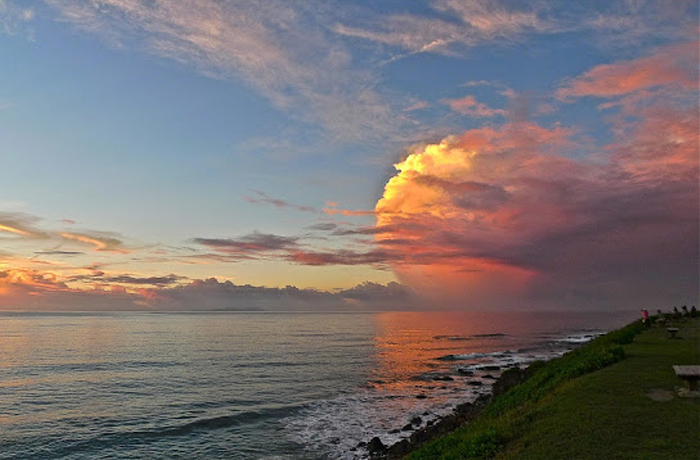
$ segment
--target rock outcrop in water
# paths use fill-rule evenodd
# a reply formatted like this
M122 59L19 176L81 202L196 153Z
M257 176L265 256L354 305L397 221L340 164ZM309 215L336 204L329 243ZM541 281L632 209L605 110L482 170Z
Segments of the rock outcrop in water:
M367 449L372 457L378 458L387 452L387 447L383 443L380 438L375 436L375 437L371 439L367 445Z

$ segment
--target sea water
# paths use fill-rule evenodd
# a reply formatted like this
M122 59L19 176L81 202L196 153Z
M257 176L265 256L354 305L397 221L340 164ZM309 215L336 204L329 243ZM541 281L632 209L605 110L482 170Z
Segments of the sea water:
M490 385L504 369L558 356L598 335L635 319L631 313L492 313L425 312L395 313L12 313L0 313L0 459L362 459L368 454L361 444L378 435L386 445L397 441L461 404L489 391Z

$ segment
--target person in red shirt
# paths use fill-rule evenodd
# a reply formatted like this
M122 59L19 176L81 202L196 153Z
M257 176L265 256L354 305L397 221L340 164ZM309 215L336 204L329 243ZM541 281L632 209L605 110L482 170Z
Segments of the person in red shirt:
M643 324L648 327L650 327L649 316L649 315L648 311L644 308L642 310L641 308L642 320Z

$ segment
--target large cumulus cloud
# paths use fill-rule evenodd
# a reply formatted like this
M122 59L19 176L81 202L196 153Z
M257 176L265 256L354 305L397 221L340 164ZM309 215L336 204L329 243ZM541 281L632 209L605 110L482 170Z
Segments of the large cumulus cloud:
M615 140L577 157L570 152L582 147L574 141L574 132L558 125L547 127L525 121L472 130L416 149L400 163L377 204L377 241L381 247L404 255L392 263L400 279L441 303L480 307L498 306L561 307L569 306L624 307L696 300L698 291L698 116L696 102L697 71L667 72L650 82L648 67L660 59L664 50L652 57L595 68L577 80L568 81L559 93L569 98L590 97L606 98L599 109L614 111L610 117ZM601 92L600 87L611 87L610 79L644 81L644 85L615 85L616 91ZM688 45L672 49L688 51Z

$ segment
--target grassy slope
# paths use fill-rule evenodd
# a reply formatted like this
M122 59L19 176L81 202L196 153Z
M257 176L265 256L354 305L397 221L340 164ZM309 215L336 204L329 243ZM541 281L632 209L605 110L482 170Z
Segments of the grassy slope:
M411 455L409 459L452 459L475 458L522 459L621 459L625 458L674 459L698 459L700 450L700 400L679 399L674 395L671 401L659 402L649 399L645 393L653 388L672 391L683 383L674 375L671 364L700 364L699 350L700 320L678 323L683 340L669 340L665 328L653 328L636 337L633 343L624 346L626 359L619 361L619 343L625 343L635 331L636 325L609 335L566 357L546 364L525 383L497 400L478 420L448 436L433 442Z

